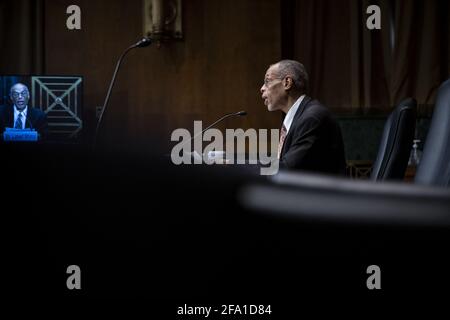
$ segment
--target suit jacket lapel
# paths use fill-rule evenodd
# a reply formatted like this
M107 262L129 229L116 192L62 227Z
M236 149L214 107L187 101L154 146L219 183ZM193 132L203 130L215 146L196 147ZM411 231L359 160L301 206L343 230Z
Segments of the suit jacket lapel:
M305 95L305 96L300 105L294 117L291 127L292 128L296 123L301 116L304 111L306 106L312 99L311 97ZM289 130L290 132L292 131L290 130Z
M305 96L302 101L295 114L291 125L288 133L283 144L281 155L283 155L284 154L288 144L289 146L292 138L292 133L296 124L300 118L305 109L306 105L313 99L310 97L305 95Z
M31 112L31 108L28 106L27 116L25 120L25 128L30 128L30 123L33 123L33 113Z
M7 114L6 117L8 120L7 127L14 128L14 106L10 106L10 107L5 110L7 110ZM30 123L33 123L33 117L34 113L32 111L31 107L28 106L27 117L23 120L25 121L25 125L24 128L30 128Z

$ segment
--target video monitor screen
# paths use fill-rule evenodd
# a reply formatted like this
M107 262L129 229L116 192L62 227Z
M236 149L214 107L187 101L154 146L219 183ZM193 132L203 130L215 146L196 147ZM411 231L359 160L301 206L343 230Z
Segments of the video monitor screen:
M83 78L80 76L56 76L26 75L0 75L0 107L1 137L7 127L15 128L14 118L15 102L19 105L26 103L28 108L27 110L38 109L28 114L24 122L23 127L33 127L33 120L32 116L38 114L42 117L41 110L46 116L46 124L45 141L72 142L79 141L83 127L82 111L83 91ZM28 92L27 97L23 97L23 93L18 91Z

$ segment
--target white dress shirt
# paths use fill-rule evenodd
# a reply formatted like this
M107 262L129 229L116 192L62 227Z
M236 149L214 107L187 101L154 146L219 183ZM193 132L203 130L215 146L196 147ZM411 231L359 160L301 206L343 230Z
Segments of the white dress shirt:
M289 110L284 119L283 124L285 126L286 130L286 135L287 135L291 126L295 115L299 107L305 96L306 95L303 95L299 97Z
M22 114L22 119L21 117L22 123L22 128L20 129L24 129L25 127L27 116L27 111L28 107L26 106L22 112L19 111L15 105L14 106L14 118L13 127L14 129L17 119L18 118L20 113Z

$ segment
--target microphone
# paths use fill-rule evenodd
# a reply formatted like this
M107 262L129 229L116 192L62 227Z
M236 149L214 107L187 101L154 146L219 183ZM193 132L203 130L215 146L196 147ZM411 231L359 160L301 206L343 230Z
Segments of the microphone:
M145 37L139 41L133 46L138 47L140 48L149 46L152 42L151 38Z
M247 115L247 112L245 111L240 111L235 114L238 116L243 116Z
M98 120L94 137L93 149L95 150L99 130L104 114L110 98L115 81L118 71L124 58L128 52L135 48L140 48L149 46L152 42L151 38L145 37L140 40L126 49L121 55L118 60L112 77L106 97L99 116L99 120Z
M192 137L188 142L190 142L200 135L218 123L224 120L229 117L238 116L246 116L248 112L244 111L238 111L240 112L230 113L223 116L213 123L207 127L199 133ZM181 145L184 146L184 144Z
M230 113L223 116L209 126L207 127L198 134L196 135L192 138L190 139L192 140L199 135L203 133L207 130L209 129L218 123L224 120L229 117L236 116L243 116L247 115L247 112L245 111L241 111L234 113Z

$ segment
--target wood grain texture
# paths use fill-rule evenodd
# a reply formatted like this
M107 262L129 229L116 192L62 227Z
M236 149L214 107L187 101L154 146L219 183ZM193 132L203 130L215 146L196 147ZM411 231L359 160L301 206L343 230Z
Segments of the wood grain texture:
M100 143L111 146L118 145L126 148L151 149L154 143L170 146L170 133L181 126L193 130L193 120L203 120L206 126L225 113L243 110L248 110L248 117L228 119L218 128L278 128L281 115L268 112L261 99L259 90L268 65L281 58L280 1L240 0L190 0L183 2L183 41L172 43L159 49L155 46L135 50L129 53L118 76L100 135ZM84 76L84 118L87 137L91 135L95 126L95 107L102 105L116 61L123 50L142 36L142 2L127 0L93 1L81 0L76 2L82 9L82 30L70 31L66 29L66 8L73 2L68 0L47 0L45 6L46 23L45 28L45 65L47 74L75 74Z

